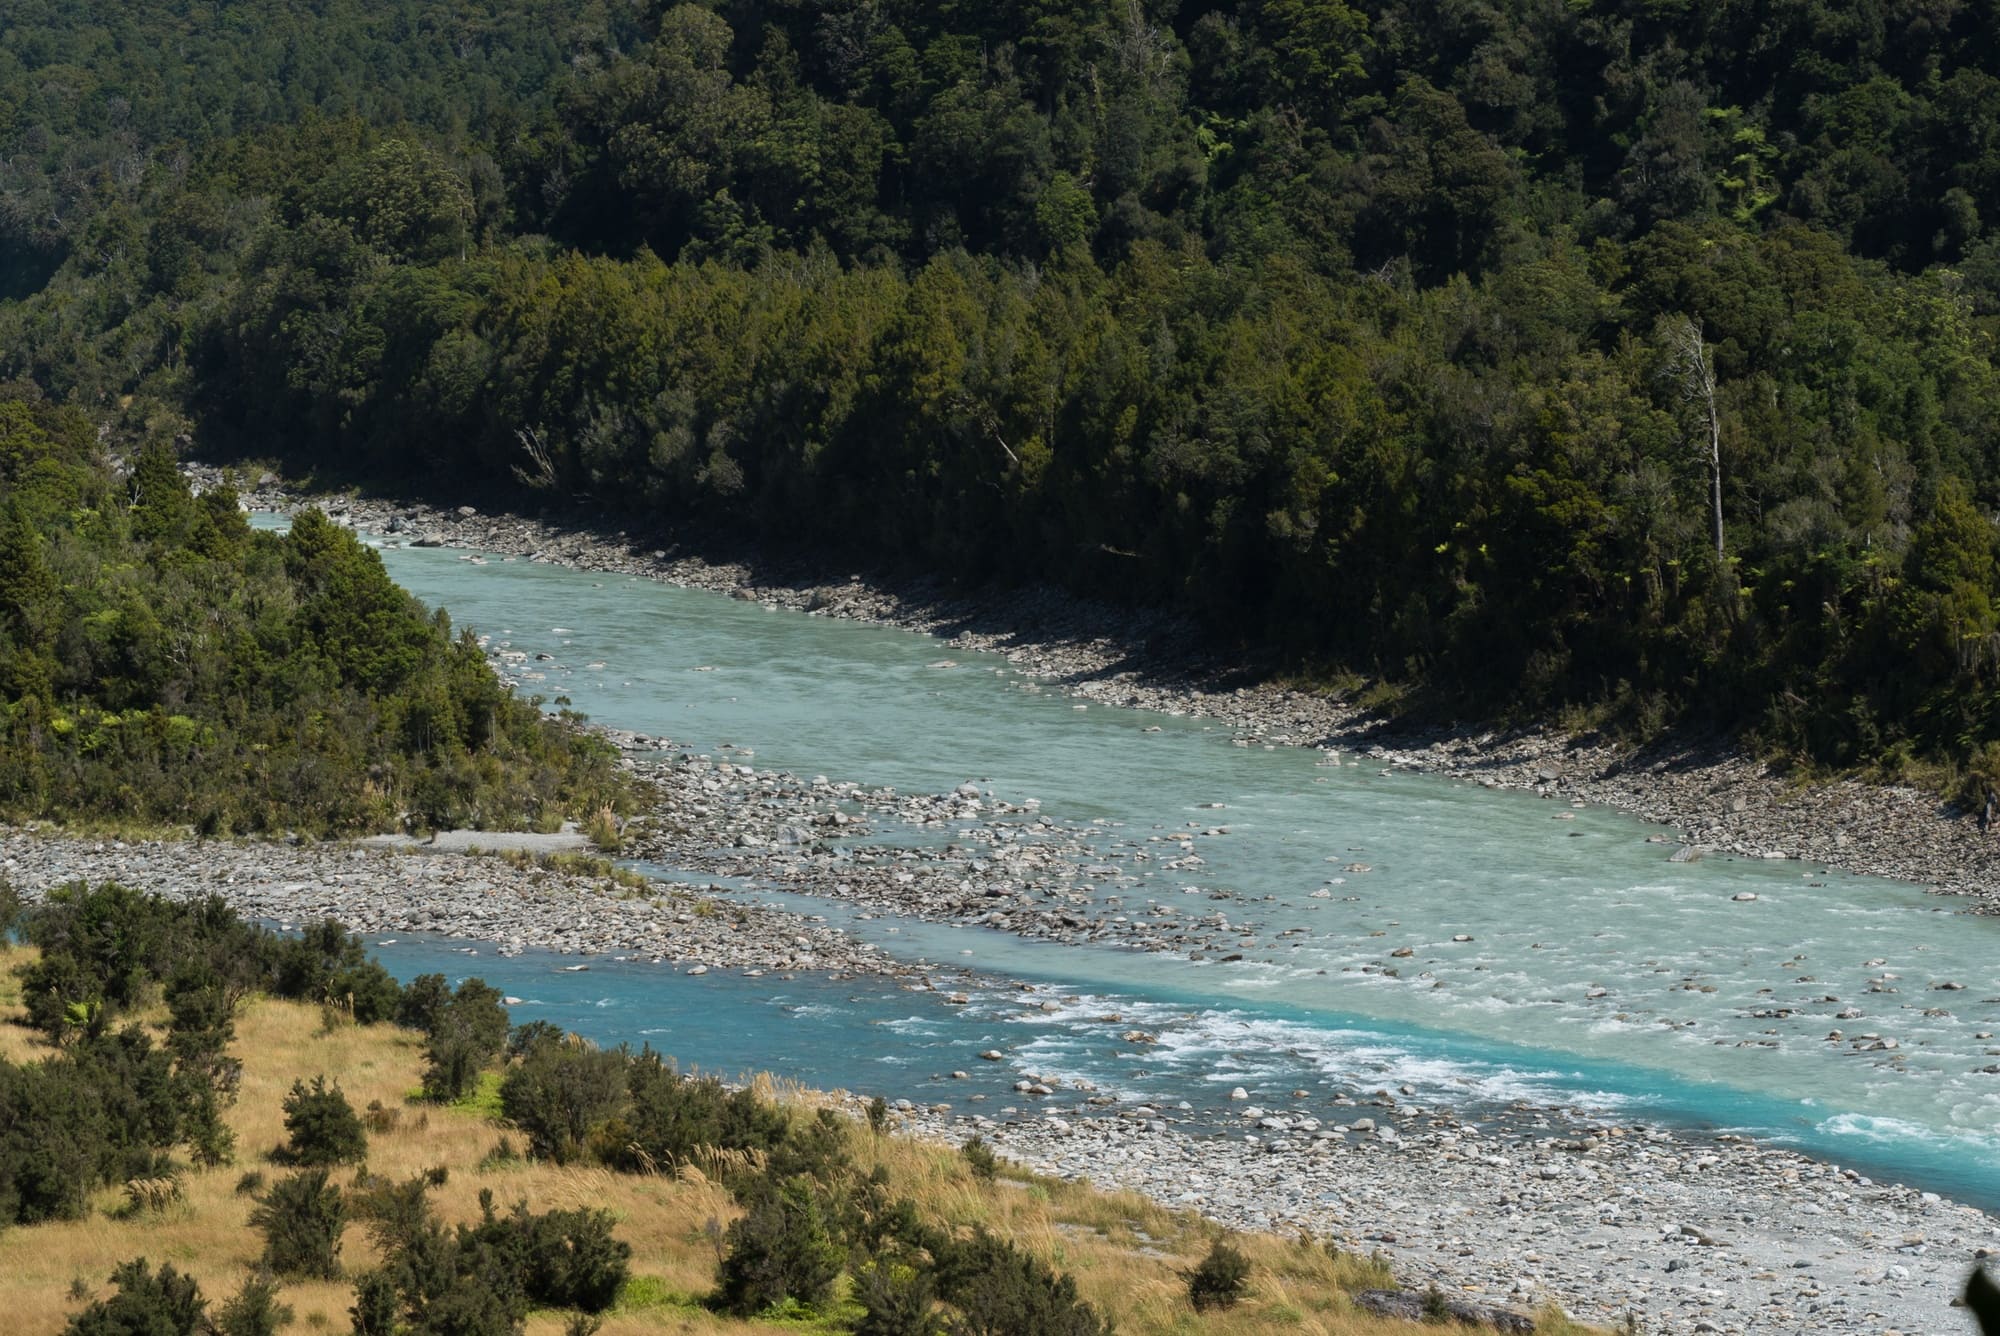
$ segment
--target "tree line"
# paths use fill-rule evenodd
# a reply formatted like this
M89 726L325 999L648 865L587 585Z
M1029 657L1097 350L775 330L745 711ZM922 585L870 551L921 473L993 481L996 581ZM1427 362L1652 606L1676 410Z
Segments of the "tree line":
M2000 315L2000 36L1983 7L1458 3L1002 3L973 10L882 0L801 6L743 0L585 9L541 33L535 4L495 3L474 41L456 13L388 33L338 5L294 13L294 55L324 50L317 96L228 122L171 112L203 84L164 94L128 130L130 170L91 169L64 226L34 242L43 267L0 312L0 365L142 437L188 430L204 444L401 486L508 489L527 503L578 499L656 519L725 518L773 537L979 582L1038 580L1195 611L1221 639L1267 646L1299 667L1374 680L1373 701L1440 713L1605 723L1642 735L1692 720L1817 765L1947 764L1978 784L1999 771L1994 330ZM127 79L60 4L1 43L2 141L100 143L88 96L56 106L56 67ZM375 90L331 48L398 50L395 79ZM296 89L294 57L233 55L260 90ZM166 20L143 6L117 21L135 34Z

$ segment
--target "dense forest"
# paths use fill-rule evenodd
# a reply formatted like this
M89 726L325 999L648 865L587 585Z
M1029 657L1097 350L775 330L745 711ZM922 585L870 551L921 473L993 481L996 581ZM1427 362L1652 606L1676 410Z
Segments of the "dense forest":
M583 499L662 520L713 516L796 542L978 580L1040 580L1193 610L1220 636L1377 681L1375 699L1464 714L1606 720L1641 735L1682 721L1742 731L1774 753L1831 766L1937 760L1983 776L2000 756L2000 427L2000 14L1961 0L1753 3L1296 0L936 3L884 0L549 3L540 0L143 2L96 14L72 0L27 0L0 34L0 368L140 439L171 439L397 486L512 488L526 504Z
M625 800L609 745L542 715L535 702L517 699L489 670L479 645L389 581L378 556L314 509L300 513L287 535L254 532L226 487L194 495L166 445L146 444L122 475L101 454L96 430L79 410L0 394L0 818L49 817L190 826L200 835L296 830L315 835L406 826L554 824Z

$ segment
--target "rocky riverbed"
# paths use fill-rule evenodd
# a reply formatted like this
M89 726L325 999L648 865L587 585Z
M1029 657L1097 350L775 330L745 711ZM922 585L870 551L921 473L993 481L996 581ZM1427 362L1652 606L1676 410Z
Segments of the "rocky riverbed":
M714 556L717 542L695 549L619 527L614 517L577 514L550 520L337 495L320 499L334 518L397 542L562 564L573 568L650 578L788 609L928 632L966 650L990 651L1088 701L1215 719L1231 726L1245 745L1308 746L1359 754L1379 764L1612 806L1675 829L1691 852L1806 860L1855 872L1898 878L1974 899L1981 910L2000 910L2000 836L1986 838L1971 819L1915 788L1844 781L1802 784L1741 752L1708 740L1671 739L1641 751L1562 736L1551 730L1415 729L1385 721L1333 695L1297 691L1261 676L1256 666L1204 652L1192 628L1170 617L1099 605L1041 588L960 596L933 579L886 581L828 574L750 555ZM284 510L301 502L267 474L246 498L255 507Z
M656 884L641 889L615 877L548 861L446 852L268 841L125 841L68 837L53 831L0 827L0 877L31 897L74 881L114 882L179 899L218 894L245 916L294 925L332 916L365 936L421 931L493 943L504 954L534 946L581 956L619 952L659 960L691 973L722 966L745 971L901 972L885 954L822 922L748 905L731 904Z
M1310 1230L1357 1249L1383 1248L1406 1284L1440 1283L1521 1307L1551 1298L1585 1319L1615 1324L1629 1313L1653 1331L1967 1331L1948 1303L1975 1258L2000 1247L2000 1222L1974 1209L1765 1146L1606 1123L1570 1112L1524 1108L1475 1126L1451 1112L1400 1107L1391 1092L1352 1091L1308 1114L1289 1091L1245 1090L1239 1130L1205 1135L1177 1114L1029 1081L1018 1106L993 1110L912 1103L904 1114L916 1130L953 1141L980 1130L1005 1153L1035 1167L1135 1189L1236 1226ZM1104 941L1213 957L1275 949L1252 901L1170 915L1130 912L1113 897L1141 863L1185 858L1227 826L1107 841L970 785L942 794L905 794L754 768L746 755L687 751L662 738L614 735L659 787L661 802L628 832L631 851L719 884L642 896L601 877L572 881L486 859L463 859L432 888L434 855L302 846L189 859L186 849L0 836L0 872L24 882L110 876L226 893L245 910L287 920L333 912L369 932L422 929L492 939L508 921L519 940L573 951L619 950L750 970L887 968L886 957L822 925L762 909L720 889L724 879L1070 942ZM926 630L967 648L993 651L1087 700L1220 719L1247 745L1310 745L1569 801L1607 802L1675 827L1693 851L1796 857L1983 895L1994 856L1970 827L1914 791L1841 784L1801 790L1742 756L1686 748L1633 755L1540 734L1395 733L1338 701L1255 682L1230 665L1201 658L1174 624L1037 592L963 601L935 586L832 582L748 562L714 562L609 529L354 500L328 504L345 521L399 541L655 578L801 611ZM917 844L885 837L929 828L941 838ZM290 504L272 489L258 503Z
M1873 1182L1854 1171L1726 1138L1694 1143L1655 1129L1604 1124L1470 1126L1442 1113L1415 1118L1364 1099L1338 1123L1289 1114L1287 1092L1245 1092L1267 1107L1247 1106L1237 1135L1193 1136L1160 1122L1158 1110L1133 1109L1116 1118L1083 1117L1077 1109L958 1114L914 1103L901 1114L919 1134L954 1143L979 1133L1002 1154L1034 1170L1136 1191L1238 1228L1310 1233L1351 1251L1386 1253L1405 1289L1436 1283L1457 1294L1524 1310L1552 1300L1581 1320L1616 1327L1632 1317L1643 1331L1886 1333L1971 1331L1970 1319L1950 1306L1974 1260L2000 1247L2000 1221L1932 1194Z

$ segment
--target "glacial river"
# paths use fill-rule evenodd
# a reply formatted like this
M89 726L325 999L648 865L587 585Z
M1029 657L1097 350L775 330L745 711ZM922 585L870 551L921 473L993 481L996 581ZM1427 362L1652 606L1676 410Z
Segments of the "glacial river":
M1233 1086L1287 1105L1289 1093L1413 1088L1402 1101L1498 1117L1515 1101L1567 1106L1606 1117L1741 1132L1995 1209L2000 1200L2000 925L1901 883L1841 875L1804 862L1718 859L1674 865L1637 819L1559 804L1301 750L1236 746L1226 725L1077 703L1006 664L914 634L789 613L640 580L437 550L385 549L390 574L457 621L529 655L530 686L606 722L754 764L915 793L973 782L1087 832L1109 867L1097 890L1133 916L1155 901L1262 925L1244 961L1198 963L1107 947L1066 946L806 905L902 956L1043 984L1034 996L988 987L961 1008L886 981L689 976L643 962L595 961L587 974L550 955L464 957L445 943L406 940L381 952L395 971L477 972L525 1001L516 1018L546 1017L605 1041L649 1041L685 1062L731 1073L757 1068L868 1093L957 1102L981 1092L986 1113L1023 1103L1010 1087L1023 1071L1225 1116ZM1198 839L1199 866L1130 860L1148 836L1227 825L1229 833ZM1117 1035L1136 1026L1160 1037L1138 1057ZM997 1046L1008 1061L982 1064L975 1054Z

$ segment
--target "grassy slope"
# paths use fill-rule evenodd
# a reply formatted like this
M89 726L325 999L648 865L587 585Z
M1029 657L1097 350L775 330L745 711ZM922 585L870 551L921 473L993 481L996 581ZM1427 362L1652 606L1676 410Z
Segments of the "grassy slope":
M475 1097L460 1108L405 1106L422 1066L418 1036L386 1026L325 1028L317 1008L256 998L239 1015L236 1053L244 1063L241 1097L229 1116L238 1138L238 1166L186 1174L184 1203L150 1218L117 1218L122 1192L102 1192L89 1219L0 1232L0 1309L9 1330L25 1336L57 1332L81 1302L67 1297L75 1280L100 1297L114 1263L139 1255L192 1273L214 1303L238 1288L262 1245L246 1222L253 1203L233 1190L246 1169L281 1174L265 1157L283 1138L281 1100L294 1079L324 1073L338 1082L358 1109L375 1100L403 1110L397 1129L370 1137L369 1170L399 1181L439 1164L450 1169L449 1183L432 1198L446 1220L473 1219L481 1187L491 1187L503 1206L525 1196L532 1208L601 1206L619 1217L618 1234L634 1246L634 1281L601 1336L813 1328L718 1319L697 1303L711 1285L716 1259L707 1231L737 1214L727 1191L699 1176L639 1177L521 1163L481 1170L480 1161L502 1134ZM1382 1282L1381 1272L1361 1258L1335 1258L1293 1240L1258 1235L1237 1241L1255 1264L1252 1299L1227 1314L1194 1315L1177 1271L1198 1261L1211 1235L1200 1222L1130 1194L1113 1194L1004 1169L997 1183L979 1185L957 1154L905 1138L875 1139L856 1124L857 1159L885 1163L897 1187L935 1217L966 1225L984 1223L1072 1271L1084 1296L1110 1314L1120 1332L1296 1333L1371 1336L1424 1329L1355 1312L1343 1289ZM288 1284L282 1297L297 1313L292 1331L346 1332L352 1293L346 1284ZM11 970L29 953L0 946L0 1056L27 1062L45 1053L36 1035L17 1024L20 991ZM342 1257L351 1274L375 1261L362 1226L350 1225ZM528 1322L529 1336L556 1336L563 1319L539 1313ZM785 1091L783 1097L809 1102L810 1092ZM1556 1318L1544 1330L1568 1329Z

